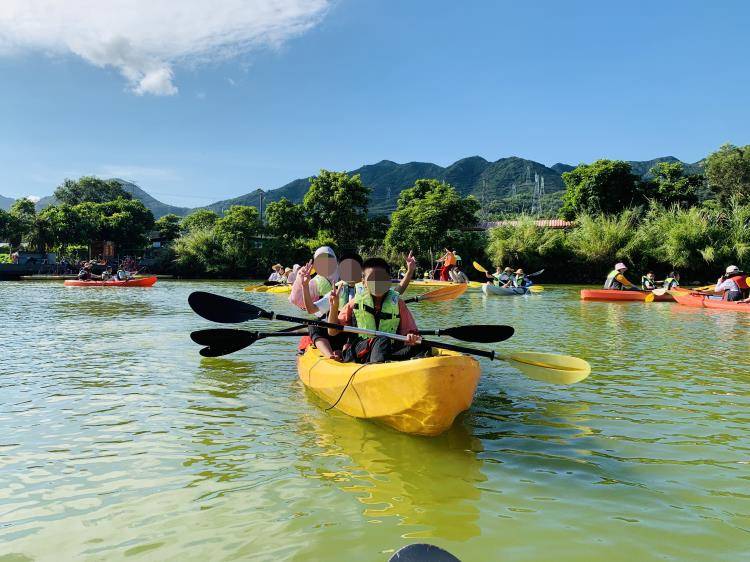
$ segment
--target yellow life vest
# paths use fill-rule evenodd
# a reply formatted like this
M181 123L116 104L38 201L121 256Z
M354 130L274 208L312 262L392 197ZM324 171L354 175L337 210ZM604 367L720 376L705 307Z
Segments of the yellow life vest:
M372 296L367 290L359 291L354 298L355 303L353 313L355 322L357 327L391 333L397 333L400 324L399 305L399 301L400 295L395 291L390 289L383 299L381 310L376 316L374 304ZM360 334L360 337L364 339L371 337L365 334Z

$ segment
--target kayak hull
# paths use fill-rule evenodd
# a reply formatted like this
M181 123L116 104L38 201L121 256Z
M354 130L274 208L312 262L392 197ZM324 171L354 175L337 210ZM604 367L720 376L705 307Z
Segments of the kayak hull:
M706 295L687 291L672 291L672 295L678 304L691 307L740 312L750 312L750 303L743 303L723 300L716 298L710 298Z
M125 281L113 281L115 280L105 281L97 280L85 281L76 279L63 281L65 286L84 287L151 287L158 281L156 276L140 278Z
M428 287L438 287L460 285L451 281L427 280L413 280L410 282L410 286L414 286L419 287L419 286ZM470 281L468 284L469 289L478 289L483 285L479 282L475 281Z
M439 435L451 427L456 416L471 406L480 375L480 365L474 358L446 350L433 350L433 356L405 361L363 365L337 362L323 358L318 350L311 346L297 359L298 375L303 384L327 404L352 417L377 421L404 433L430 436Z
M583 300L639 302L644 302L648 292L604 289L585 289L580 292L580 298ZM654 301L659 302L674 302L674 299L669 293L662 295L654 295Z
M486 283L482 285L482 291L485 295L510 296L521 296L526 294L530 291L526 288L502 287L494 285L490 283Z

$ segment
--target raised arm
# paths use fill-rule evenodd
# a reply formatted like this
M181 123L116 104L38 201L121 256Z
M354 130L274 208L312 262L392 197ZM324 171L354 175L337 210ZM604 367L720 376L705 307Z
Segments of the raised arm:
M416 257L415 259L411 250L406 258L407 269L406 273L404 277L400 282L396 290L399 294L404 294L408 288L413 276L416 269Z

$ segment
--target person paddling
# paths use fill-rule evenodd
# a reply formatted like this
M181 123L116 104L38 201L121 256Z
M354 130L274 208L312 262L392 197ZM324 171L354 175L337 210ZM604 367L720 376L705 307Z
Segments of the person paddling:
M675 272L671 272L665 280L664 279L663 286L665 289L670 290L676 287L679 287L679 283L680 277L679 273Z
M368 363L380 363L389 360L404 360L429 351L421 343L416 323L411 313L397 291L390 288L390 273L388 263L383 258L370 258L363 263L364 280L363 289L339 312L339 301L334 295L330 296L329 322L408 336L406 342L393 340L385 336L369 337L365 335L358 335L348 339L343 351L343 360L347 362ZM335 337L343 332L328 328L329 336Z
M100 278L100 277L95 275L91 272L92 266L92 262L87 262L83 264L83 265L77 276L78 280L87 281Z
M718 279L715 287L714 292L723 294L723 300L730 301L741 301L748 297L748 292L750 291L750 287L747 282L745 274L736 265L731 265L726 268L724 275Z
M469 284L469 279L465 272L462 271L460 267L457 264L450 272L450 276L452 281L456 283Z
M641 286L642 290L646 291L650 291L656 289L656 283L655 276L653 271L648 271L641 279Z
M628 268L624 263L618 262L615 266L613 271L608 275L603 287L604 289L621 290L637 290L634 284L629 281L624 275Z
M284 269L281 264L276 264L272 266L273 273L269 276L268 280L269 282L280 283L282 282L282 280Z

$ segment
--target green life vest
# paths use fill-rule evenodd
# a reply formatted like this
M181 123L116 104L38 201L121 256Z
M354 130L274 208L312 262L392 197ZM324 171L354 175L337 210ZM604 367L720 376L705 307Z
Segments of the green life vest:
M390 289L383 299L381 311L376 315L373 299L371 294L366 290L358 291L354 298L355 303L353 312L355 322L357 327L391 333L397 333L400 324L399 305L399 301L400 295L395 291ZM365 334L360 334L360 337L364 339L371 337Z
M656 285L654 281L646 276L643 276L641 281L642 289L645 290L652 290L656 288Z
M338 291L339 305L339 310L343 309L350 301L355 299L357 295L364 290L364 285L361 283L354 284L356 285L352 287L347 284L348 283L343 283L340 287Z
M679 285L678 281L675 278L671 277L667 277L664 281L663 286L664 288L669 289Z
M623 286L620 282L615 279L619 273L617 270L613 270L607 277L604 285L604 289L622 290Z
M312 279L316 284L318 291L319 298L327 294L334 289L331 283L327 278L322 275L317 275Z

